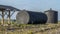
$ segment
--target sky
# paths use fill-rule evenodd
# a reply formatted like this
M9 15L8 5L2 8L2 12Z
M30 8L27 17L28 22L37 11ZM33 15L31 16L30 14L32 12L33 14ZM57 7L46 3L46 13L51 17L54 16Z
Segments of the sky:
M60 0L0 0L0 5L7 5L15 7L21 10L26 9L26 10L30 10L39 12L43 12L50 9L51 8L54 10L58 11L58 18L60 21L60 13L59 15L60 11ZM14 15L10 18L15 19L16 19L16 14L18 13L14 13Z

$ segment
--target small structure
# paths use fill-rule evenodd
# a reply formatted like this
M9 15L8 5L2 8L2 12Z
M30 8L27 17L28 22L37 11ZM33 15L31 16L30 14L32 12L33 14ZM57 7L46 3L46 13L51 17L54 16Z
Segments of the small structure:
M45 11L45 15L46 14L48 18L47 23L58 23L58 11L52 10L50 7L50 10Z
M8 23L10 23L10 19L11 15L12 15L13 15L15 11L20 11L20 10L11 6L1 5L0 6L0 12L2 12L2 14L0 14L1 17L2 15L2 22L1 22L3 26L4 22L4 18L6 14L8 18ZM14 12L11 14L12 10ZM7 13L8 13L8 14L7 15Z
M17 13L16 17L17 23L22 24L45 24L47 20L47 18L46 14L45 14L41 12L37 12L24 10L21 10L21 11Z

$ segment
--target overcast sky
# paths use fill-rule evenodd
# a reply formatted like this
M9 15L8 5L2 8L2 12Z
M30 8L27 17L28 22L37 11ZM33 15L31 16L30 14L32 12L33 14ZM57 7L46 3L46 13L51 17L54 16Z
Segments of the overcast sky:
M49 10L51 8L54 10L58 11L58 13L60 13L60 0L0 0L0 4L3 5L7 5L15 7L19 9L24 9L29 10L38 11L41 12L39 11L44 12L45 10ZM16 16L16 12L12 17L13 19L17 18L14 16ZM58 16L59 21L60 19L60 14Z

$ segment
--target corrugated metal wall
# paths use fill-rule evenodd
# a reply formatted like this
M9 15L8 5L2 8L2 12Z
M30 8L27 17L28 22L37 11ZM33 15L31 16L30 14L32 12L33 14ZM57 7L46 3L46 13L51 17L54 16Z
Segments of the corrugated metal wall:
M42 24L46 23L47 19L47 18L46 14L39 12L27 11L22 11L18 12L18 14L16 16L17 22L19 22L21 24Z
M46 11L45 10L45 14L46 14L48 18L47 23L58 23L58 11L55 11L51 9Z

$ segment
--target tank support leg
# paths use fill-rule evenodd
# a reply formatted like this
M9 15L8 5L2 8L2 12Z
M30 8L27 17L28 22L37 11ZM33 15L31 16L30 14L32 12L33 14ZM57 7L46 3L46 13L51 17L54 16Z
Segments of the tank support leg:
M8 24L10 24L10 9L8 12Z
M4 11L2 11L2 26L4 23Z

